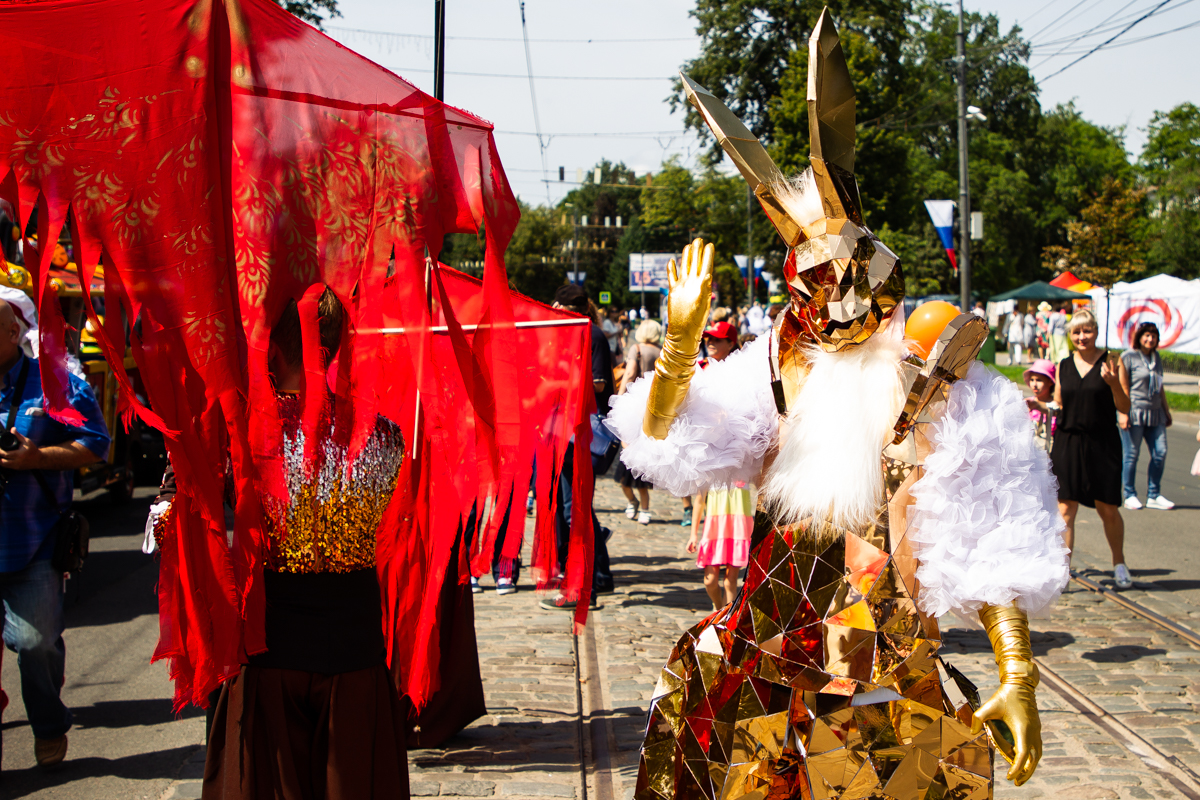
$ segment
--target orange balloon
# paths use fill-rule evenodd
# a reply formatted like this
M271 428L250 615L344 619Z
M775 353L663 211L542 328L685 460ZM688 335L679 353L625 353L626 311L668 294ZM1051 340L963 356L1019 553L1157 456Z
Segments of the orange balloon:
M956 307L946 301L930 301L919 306L907 320L905 330L906 336L917 344L916 355L926 359L931 349L948 324L961 314Z

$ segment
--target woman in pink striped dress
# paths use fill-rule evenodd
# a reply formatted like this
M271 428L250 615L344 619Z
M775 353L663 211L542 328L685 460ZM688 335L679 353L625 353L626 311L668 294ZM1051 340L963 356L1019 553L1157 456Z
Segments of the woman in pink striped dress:
M708 492L695 497L691 535L686 546L688 553L697 553L697 565L704 570L704 585L715 610L732 602L737 591L738 571L748 563L749 547L756 504L756 490L752 484L740 481L729 485L710 487ZM723 320L714 323L703 335L708 357L700 365L703 369L709 361L722 361L738 348L737 331L729 322Z
M698 495L694 504L695 510L691 535L687 543L687 551L697 553L697 566L704 570L704 585L715 610L733 601L737 591L739 569L747 565L757 497L755 485L739 481L727 486L710 488L707 494Z

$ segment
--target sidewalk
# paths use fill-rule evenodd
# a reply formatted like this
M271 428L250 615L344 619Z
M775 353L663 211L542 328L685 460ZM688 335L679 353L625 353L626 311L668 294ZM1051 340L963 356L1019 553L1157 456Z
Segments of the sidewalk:
M527 582L516 595L498 597L485 577L486 592L476 596L476 624L489 713L441 749L418 750L409 754L413 797L509 798L627 800L633 793L648 701L666 656L680 634L707 613L708 604L693 557L682 551L687 534L679 525L681 504L657 491L653 492L655 523L643 527L624 518L625 501L613 480L599 479L596 505L602 523L615 531L609 545L617 591L602 596L583 636L572 637L567 613L541 610ZM1047 618L1034 621L1033 645L1044 675L1039 695L1046 753L1035 777L1020 790L998 781L996 797L1067 800L1186 797L1177 784L1200 763L1200 650L1092 593L1071 590ZM943 655L975 681L986 697L997 685L987 638L971 623L951 617L942 620ZM198 783L185 780L164 797L198 797ZM1193 608L1164 609L1192 628L1200 628Z

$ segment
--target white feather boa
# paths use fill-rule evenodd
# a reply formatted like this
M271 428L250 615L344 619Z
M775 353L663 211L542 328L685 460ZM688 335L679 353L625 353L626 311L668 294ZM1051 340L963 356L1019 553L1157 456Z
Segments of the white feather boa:
M1034 444L1032 427L1018 388L978 362L950 389L949 402L935 410L929 438L934 448L914 489L907 533L918 559L921 609L935 617L951 610L971 614L986 604L1015 604L1032 615L1054 602L1068 578L1067 553L1061 535L1065 527L1057 511L1057 488L1046 454ZM881 483L880 450L896 415L900 342L878 334L868 344L814 363L817 383L810 378L791 415L793 427L765 481L776 488L777 516L824 511L845 521L876 510ZM780 422L770 389L767 335L695 375L682 410L664 441L645 436L641 428L652 376L641 377L625 394L614 398L606 423L624 442L621 459L634 472L675 496L693 495L713 485L757 479L766 453L779 436ZM892 361L892 372L874 368L843 385L839 380L857 358L860 367Z
M697 494L709 487L739 481L754 482L761 471L764 455L778 435L778 417L770 387L769 336L764 335L720 362L711 361L706 369L697 369L690 384L687 397L665 440L658 440L644 434L642 425L653 373L645 375L632 384L624 394L613 397L605 423L624 442L621 459L631 471L677 497Z
M893 437L893 428L903 402L898 364L907 352L898 327L891 324L864 343L833 354L814 347L807 353L810 369L785 423L778 454L764 477L760 497L781 525L788 525L813 516L842 529L861 529L875 522L884 495L880 453Z
M1057 485L1046 453L1034 444L1034 432L1018 387L1007 379L976 361L965 378L952 385L947 404L936 410L930 439L935 448L924 464L924 474L911 490L915 502L909 513L908 535L920 564L916 575L921 584L920 605L924 612L937 617L947 612L974 613L987 604L1002 605L1013 603L1032 616L1045 610L1056 599L1069 578L1068 555L1061 533L1066 529L1057 508Z

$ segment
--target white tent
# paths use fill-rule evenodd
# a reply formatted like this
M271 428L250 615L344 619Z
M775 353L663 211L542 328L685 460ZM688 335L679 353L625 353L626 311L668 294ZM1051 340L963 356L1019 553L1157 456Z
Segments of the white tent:
M1134 283L1117 283L1113 288L1111 299L1111 320L1105 290L1099 286L1086 293L1093 299L1092 306L1102 332L1098 344L1115 350L1129 348L1137 325L1142 322L1153 322L1160 328L1160 349L1200 355L1200 280L1186 281L1167 274L1159 274Z

